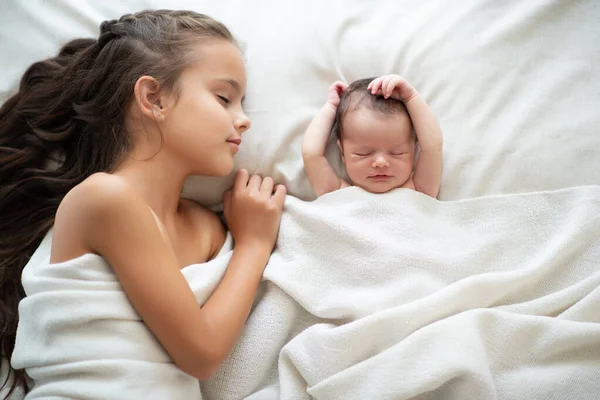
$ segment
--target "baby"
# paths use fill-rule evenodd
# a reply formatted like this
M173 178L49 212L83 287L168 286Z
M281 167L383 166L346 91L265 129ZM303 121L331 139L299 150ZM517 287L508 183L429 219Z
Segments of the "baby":
M329 88L327 101L310 124L303 138L302 152L306 173L314 192L318 196L352 185L337 176L325 157L325 151L328 139L332 130L336 133L344 164L351 183L373 193L384 193L396 188L409 188L436 198L439 192L442 170L442 133L434 115L422 97L405 79L397 75L387 75L375 79L371 78L355 81L349 87L338 81ZM417 141L421 150L416 156Z

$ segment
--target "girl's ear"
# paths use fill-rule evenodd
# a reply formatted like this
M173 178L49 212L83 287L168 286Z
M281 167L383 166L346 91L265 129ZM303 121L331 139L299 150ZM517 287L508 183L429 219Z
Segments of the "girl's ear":
M345 165L345 160L343 148L342 144L339 138L337 141L338 148L340 149L342 161Z
M141 76L136 82L134 89L134 96L137 106L142 113L144 115L152 120L159 122L163 121L165 117L164 111L161 100L161 94L159 82L155 78L148 76Z

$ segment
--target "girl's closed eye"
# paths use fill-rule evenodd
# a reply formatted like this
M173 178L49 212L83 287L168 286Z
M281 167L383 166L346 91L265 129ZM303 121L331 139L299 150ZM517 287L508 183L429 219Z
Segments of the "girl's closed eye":
M362 152L355 152L354 155L362 157L364 157L368 156L372 154L372 152L368 151L364 151Z
M405 154L406 154L406 152L400 151L394 151L390 153L392 154L390 155L397 156L401 156Z
M225 103L228 104L230 103L230 100L227 98L223 96L219 95L216 96Z

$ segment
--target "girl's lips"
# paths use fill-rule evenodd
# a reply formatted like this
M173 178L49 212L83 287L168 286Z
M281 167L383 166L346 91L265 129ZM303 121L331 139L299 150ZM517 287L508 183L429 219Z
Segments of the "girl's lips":
M241 138L236 138L232 139L228 139L227 141L234 149L236 153L239 149L239 145L241 144Z
M237 152L239 149L239 148L238 144L232 141L228 141L228 142L233 149Z

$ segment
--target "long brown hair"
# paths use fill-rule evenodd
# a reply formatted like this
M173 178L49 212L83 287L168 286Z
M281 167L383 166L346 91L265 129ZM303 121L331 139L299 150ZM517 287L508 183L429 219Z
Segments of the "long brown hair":
M21 80L18 91L0 107L0 366L10 358L14 348L18 317L18 303L25 295L21 280L22 270L53 223L57 208L68 191L92 174L101 171L110 172L131 149L131 137L124 127L125 111L132 100L134 86L139 76L148 75L156 78L163 90L177 91L177 79L182 69L192 61L191 46L204 39L220 39L235 43L230 31L221 23L205 15L187 11L156 10L124 15L121 19L102 22L98 39L76 39L63 46L56 57L35 63L28 68ZM28 390L24 371L9 370L15 378L7 397L18 387ZM0 383L0 389L7 385L8 380Z

